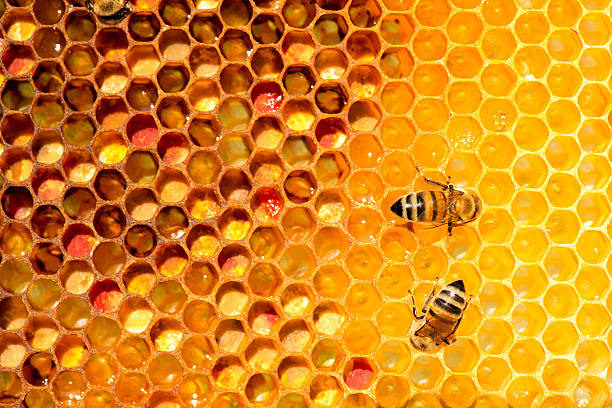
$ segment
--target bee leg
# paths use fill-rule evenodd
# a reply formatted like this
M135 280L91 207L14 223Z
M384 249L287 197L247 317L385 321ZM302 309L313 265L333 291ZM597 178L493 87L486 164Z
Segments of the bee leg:
M456 337L452 334L448 335L443 341L445 343L448 345L449 345L453 344L456 340Z
M419 317L418 315L417 317L416 305L414 297L411 290L410 292L409 290L409 294L411 298L412 302L412 308L413 314L415 319L419 320L425 317L425 315Z
M466 299L465 305L463 309L464 312L470 304L471 301L473 297L473 295L470 295L467 300Z
M451 236L452 236L452 230L453 226L452 222L449 221L448 224L448 235Z
M443 340L445 343L449 345L456 341L456 336L454 335L458 328L461 321L463 317L463 315L462 315L457 322L452 332ZM465 309L466 308L462 309L465 310Z
M440 278L438 277L437 276L434 282L434 285L431 292L425 302L421 311L423 312L421 313L426 313L427 309L428 309L429 305L433 299L437 286L438 282Z
M417 171L424 180L428 183L440 186L444 190L448 189L449 187L448 185L438 182L434 180L428 179L422 172L419 167L415 165L415 167Z

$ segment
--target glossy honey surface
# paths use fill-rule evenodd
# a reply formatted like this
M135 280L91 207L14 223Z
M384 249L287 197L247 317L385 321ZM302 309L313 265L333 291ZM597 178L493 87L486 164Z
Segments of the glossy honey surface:
M216 408L263 407L605 407L612 387L610 315L612 309L610 239L610 139L611 3L599 0L131 0L131 14L115 26L103 23L78 0L1 0L0 239L0 404L25 408L78 407ZM398 196L430 187L415 172L416 163L428 177L478 193L484 207L479 219L446 235L446 228L426 229L403 222L388 210ZM408 291L422 304L436 277L447 283L461 278L473 299L459 327L457 342L431 355L415 351L407 338L413 320Z

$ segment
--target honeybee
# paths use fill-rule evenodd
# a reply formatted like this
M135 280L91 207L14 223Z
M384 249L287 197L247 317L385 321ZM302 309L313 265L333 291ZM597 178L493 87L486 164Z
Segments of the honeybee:
M129 14L130 10L127 4L128 0L85 0L86 7L93 13L103 22L107 24L117 24Z
M415 301L412 292L409 292L412 300L412 304L413 314L416 320L412 323L410 340L412 344L417 350L426 351L433 351L442 343L449 345L456 341L455 333L470 302L471 296L466 300L466 294L464 284L462 280L455 281L445 286L434 299L434 295L438 280L436 279L434 286L421 311L422 316L417 316Z
M474 221L482 209L481 201L475 193L456 190L448 177L448 185L426 178L419 168L415 166L418 173L427 183L442 187L442 191L419 191L400 197L391 207L392 212L402 218L413 222L434 224L432 229L447 224L449 235L452 235L453 227L465 224Z

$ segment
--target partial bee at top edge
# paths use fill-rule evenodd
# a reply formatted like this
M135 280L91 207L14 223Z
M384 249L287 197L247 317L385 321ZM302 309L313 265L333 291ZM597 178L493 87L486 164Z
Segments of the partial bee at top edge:
M85 4L88 10L95 14L104 24L117 24L123 20L131 11L128 5L128 0L86 0Z
M403 219L418 223L432 223L434 228L446 225L448 229L448 234L452 236L452 229L457 226L466 224L475 220L482 210L482 205L478 196L474 192L457 190L449 180L446 184L426 178L419 168L415 166L418 173L427 183L441 187L442 191L436 190L419 191L400 197L391 207L391 211Z
M434 299L438 279L437 278L432 291L425 302L421 311L422 315L418 317L414 298L411 292L413 314L416 320L413 323L410 332L410 342L417 350L430 352L436 350L442 343L449 345L456 341L455 333L463 317L464 312L469 305L471 297L466 300L466 293L463 281L459 280L453 282L443 287Z

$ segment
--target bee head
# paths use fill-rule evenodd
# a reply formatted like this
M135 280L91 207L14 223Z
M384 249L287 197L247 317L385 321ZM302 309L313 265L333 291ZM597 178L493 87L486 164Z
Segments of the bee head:
M455 209L457 213L463 221L474 220L479 214L481 212L482 206L481 202L478 196L474 193L469 191L459 197L455 204Z
M431 337L425 336L413 335L410 337L410 341L414 348L418 350L427 352L434 351L438 346Z

